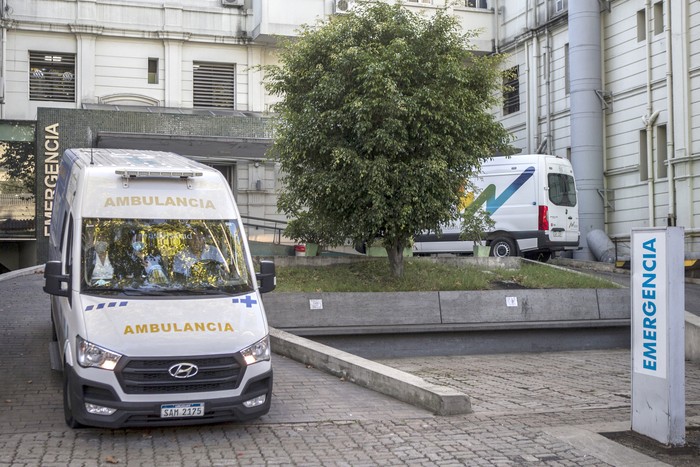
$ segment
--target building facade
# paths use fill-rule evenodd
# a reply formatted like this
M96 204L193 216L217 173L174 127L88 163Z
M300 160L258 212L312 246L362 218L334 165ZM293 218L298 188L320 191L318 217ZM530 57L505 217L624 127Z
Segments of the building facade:
M272 138L269 115L275 100L264 91L260 66L275 63L275 46L279 37L293 37L301 24L309 24L352 9L353 0L19 0L2 0L2 47L0 65L0 150L7 154L33 153L36 175L35 193L27 193L5 173L0 179L0 262L6 270L42 262L54 154L70 146L162 148L178 152L219 168L229 179L243 215L274 222L285 220L275 209L279 178L277 167L264 156ZM426 15L446 6L464 28L480 31L474 42L478 52L507 54L504 101L494 112L514 137L513 145L524 153L545 152L571 158L578 179L583 247L578 256L589 260L594 256L585 239L588 231L604 230L624 252L632 228L681 224L685 228L687 256L699 254L700 195L695 181L700 153L699 121L700 99L700 2L693 0L462 0L405 0L404 6Z
M685 227L686 257L697 258L700 253L700 229L698 175L700 164L700 2L692 0L614 0L610 1L536 0L502 0L494 4L498 23L497 49L509 55L508 68L517 72L517 98L499 110L499 117L515 138L514 145L526 152L546 152L569 157L574 165L579 190L582 235L599 228L615 241L621 255L628 254L630 231L635 228L676 225ZM592 259L585 243L581 257Z

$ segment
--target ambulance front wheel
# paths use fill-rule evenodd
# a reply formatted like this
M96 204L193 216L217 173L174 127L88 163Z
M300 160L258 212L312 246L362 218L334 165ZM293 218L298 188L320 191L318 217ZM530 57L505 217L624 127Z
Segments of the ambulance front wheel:
M71 395L72 387L70 382L70 378L68 374L69 370L66 365L63 372L63 391L64 413L65 421L68 427L75 429L82 428L85 426L77 421L74 416L73 409L71 401Z
M499 237L490 242L491 249L490 254L494 257L504 257L517 256L517 251L515 243L513 239L506 237Z

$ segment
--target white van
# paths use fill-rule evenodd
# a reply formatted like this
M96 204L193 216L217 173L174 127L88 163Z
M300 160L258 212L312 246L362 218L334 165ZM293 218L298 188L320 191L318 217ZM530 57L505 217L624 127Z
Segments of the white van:
M69 149L61 158L50 227L49 260L46 265L44 291L51 294L51 314L54 331L52 366L63 370L65 419L70 427L85 425L111 427L177 425L257 418L269 411L272 391L272 373L268 327L260 294L275 288L274 263L262 262L257 277L237 207L227 182L217 170L172 153L107 149Z
M568 160L557 156L535 154L493 158L483 163L480 175L472 181L479 190L479 196L473 201L487 211L495 222L495 228L488 233L486 242L490 247L490 255L498 257L522 255L526 257L547 260L553 252L579 249L579 218L575 183L572 166ZM454 223L445 227L440 237L431 231L415 238L413 250L416 255L442 253L472 253L474 241L460 240L460 223Z

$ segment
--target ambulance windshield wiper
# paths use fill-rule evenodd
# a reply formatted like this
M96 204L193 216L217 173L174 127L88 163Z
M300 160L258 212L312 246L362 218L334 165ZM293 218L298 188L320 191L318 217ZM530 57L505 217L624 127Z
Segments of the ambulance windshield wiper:
M161 296L168 295L170 291L167 289L161 289L139 288L126 288L122 289L113 289L118 290L122 292L127 295L134 296Z
M83 289L84 294L85 293L99 295L113 295L117 293L122 293L124 289L120 288L100 287L87 287Z
M170 293L188 295L220 295L227 294L219 288L211 286L209 287L186 288L178 289L173 289L169 290Z

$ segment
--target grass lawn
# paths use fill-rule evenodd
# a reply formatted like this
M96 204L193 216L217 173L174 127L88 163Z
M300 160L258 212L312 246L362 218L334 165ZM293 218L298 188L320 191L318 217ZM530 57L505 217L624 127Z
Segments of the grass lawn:
M467 264L458 266L414 258L404 258L404 276L400 279L391 278L388 260L384 257L362 261L326 266L277 266L277 292L386 292L484 290L504 288L617 288L616 284L603 279L541 264L523 262L518 270L496 269L489 269Z

